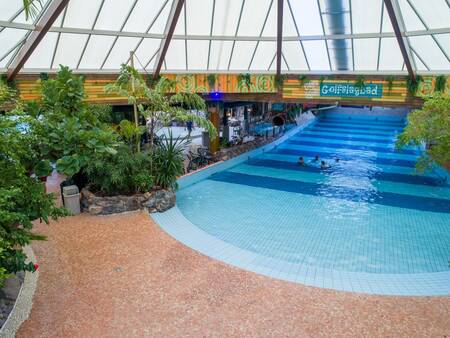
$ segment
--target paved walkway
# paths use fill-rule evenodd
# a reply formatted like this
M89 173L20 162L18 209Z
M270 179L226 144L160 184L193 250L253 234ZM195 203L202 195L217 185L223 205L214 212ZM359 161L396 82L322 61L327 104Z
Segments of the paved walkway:
M198 254L167 235L142 212L112 216L94 217L87 215L66 218L48 225L39 224L36 230L49 236L47 241L32 244L40 264L40 277L30 317L19 330L17 337L151 337L208 336L223 337L236 336L305 337L336 336L395 337L441 337L450 335L450 297L392 297L370 296L320 289L276 280L232 267Z

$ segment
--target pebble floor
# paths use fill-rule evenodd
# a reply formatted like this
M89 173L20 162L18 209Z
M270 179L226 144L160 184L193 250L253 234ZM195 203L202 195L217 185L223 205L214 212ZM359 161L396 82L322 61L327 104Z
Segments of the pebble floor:
M450 297L404 297L372 296L327 290L276 280L232 267L199 254L168 236L142 212L111 216L90 216L85 214L60 220L49 225L37 224L37 231L48 236L48 241L34 242L33 247L40 266L40 275L30 316L20 329L16 337L280 337L445 337L450 335Z

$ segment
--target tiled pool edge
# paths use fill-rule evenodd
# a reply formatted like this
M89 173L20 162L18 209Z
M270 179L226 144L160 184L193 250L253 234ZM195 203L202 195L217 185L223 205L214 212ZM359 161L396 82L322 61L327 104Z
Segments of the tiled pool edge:
M212 258L239 268L281 280L317 287L342 291L379 295L400 296L450 296L450 271L430 273L412 274L385 274L339 271L292 263L268 257L246 250L237 247L208 234L193 224L183 216L176 205L175 207L163 213L150 214L154 221L168 234L190 248Z
M193 224L183 216L176 205L175 207L163 213L150 214L152 218L166 233L187 246L207 256L240 268L274 278L306 285L342 291L381 295L400 296L450 296L450 271L416 274L382 274L340 271L321 268L286 262L268 257L237 247L208 234ZM271 150L291 136L303 129L316 123L318 119L312 119L301 126L294 128L275 141L262 147L236 157L227 161L219 163L194 174L182 177L178 181L180 189L196 183L220 171L226 170L243 162L250 158Z

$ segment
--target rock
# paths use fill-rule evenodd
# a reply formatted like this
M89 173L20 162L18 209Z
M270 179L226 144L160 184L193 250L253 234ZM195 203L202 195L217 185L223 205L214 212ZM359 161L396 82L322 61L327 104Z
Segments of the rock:
M129 211L133 211L141 209L146 209L150 212L162 212L167 210L174 206L176 201L176 196L174 191L170 190L157 190L141 194L137 194L129 196L124 195L110 196L97 196L84 187L81 192L82 196L81 203L83 211L87 211L92 215L102 215L120 213Z

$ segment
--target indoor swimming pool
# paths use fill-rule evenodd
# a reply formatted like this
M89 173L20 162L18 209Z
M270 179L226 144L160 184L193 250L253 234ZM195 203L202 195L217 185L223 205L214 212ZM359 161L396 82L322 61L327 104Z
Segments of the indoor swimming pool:
M164 229L191 247L208 255L247 269L274 277L312 285L352 291L385 294L450 294L450 186L442 173L430 172L423 175L415 173L415 164L421 150L412 148L395 150L395 141L405 124L403 117L350 116L338 114L330 114L319 119L302 130L295 130L279 144L225 170L219 171L181 189L177 193L177 210L154 216ZM182 237L176 235L176 230L165 225L166 217L175 217L174 213L196 229L194 233L181 229ZM297 163L300 156L304 157L305 166ZM203 242L198 239L199 234L205 235Z

